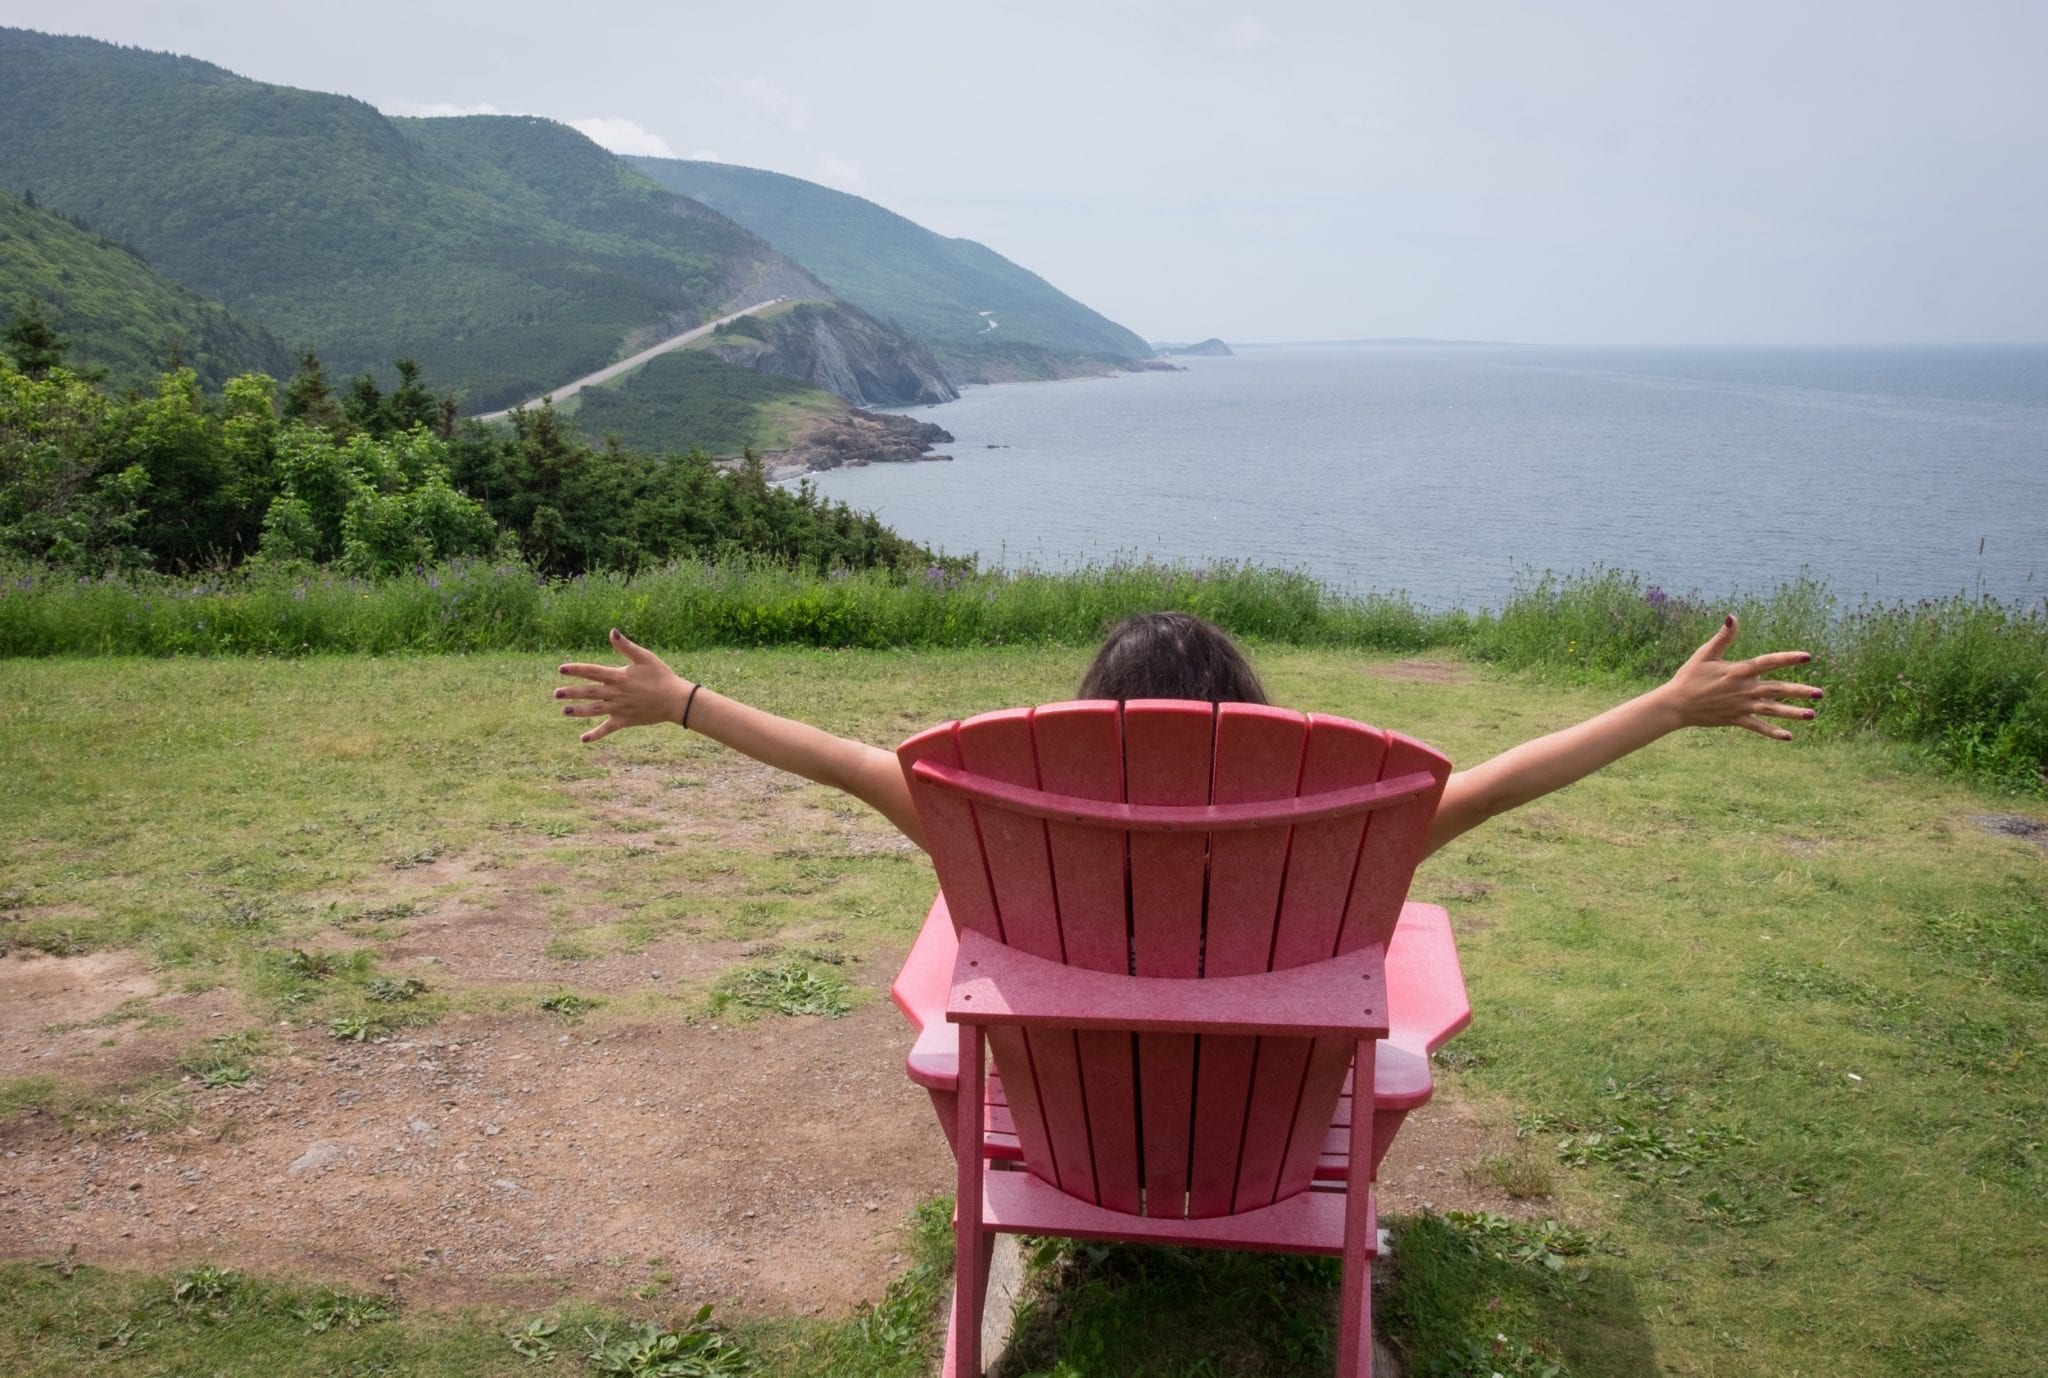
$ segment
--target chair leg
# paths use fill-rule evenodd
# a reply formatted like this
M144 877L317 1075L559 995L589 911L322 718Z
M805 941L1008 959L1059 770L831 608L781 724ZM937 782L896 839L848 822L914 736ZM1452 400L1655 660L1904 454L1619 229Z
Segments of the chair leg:
M1353 1114L1350 1130L1349 1148L1350 1176L1347 1186L1343 1271L1340 1297L1339 1378L1371 1378L1373 1359L1371 1316L1371 1265L1377 1250L1377 1225L1371 1188L1373 1153L1373 1115ZM1359 1042L1354 1070L1354 1085L1371 1087L1374 1065L1374 1044L1370 1041Z
M960 1027L960 1069L954 1139L956 1163L956 1283L949 1324L945 1368L946 1378L982 1378L980 1342L993 1242L984 1226L982 1194L983 1174L982 1134L984 1037L980 1027L963 1023Z

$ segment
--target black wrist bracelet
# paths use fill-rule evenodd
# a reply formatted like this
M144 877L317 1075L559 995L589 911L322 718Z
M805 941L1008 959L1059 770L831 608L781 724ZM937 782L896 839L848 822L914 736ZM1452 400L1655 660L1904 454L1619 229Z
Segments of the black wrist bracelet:
M693 683L680 718L680 725L683 729L688 730L688 720L693 703L701 684Z

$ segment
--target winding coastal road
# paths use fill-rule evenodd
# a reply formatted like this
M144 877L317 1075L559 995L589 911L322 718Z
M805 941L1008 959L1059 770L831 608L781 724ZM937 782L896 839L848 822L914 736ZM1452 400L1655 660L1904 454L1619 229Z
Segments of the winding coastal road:
M788 300L781 296L754 304L659 342L623 360L588 374L521 404L531 408L551 399L556 402L565 401L586 387L603 383L638 368L657 356L686 345L708 334L720 326ZM473 419L487 422L505 418L513 408L476 415Z

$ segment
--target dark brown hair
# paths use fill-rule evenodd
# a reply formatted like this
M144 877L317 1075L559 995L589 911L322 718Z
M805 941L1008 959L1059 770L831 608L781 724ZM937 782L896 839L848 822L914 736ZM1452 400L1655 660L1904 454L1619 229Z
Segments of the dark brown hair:
M1104 639L1077 691L1081 699L1179 699L1266 704L1265 690L1236 644L1222 629L1198 617L1178 612L1157 612L1130 617L1113 628Z

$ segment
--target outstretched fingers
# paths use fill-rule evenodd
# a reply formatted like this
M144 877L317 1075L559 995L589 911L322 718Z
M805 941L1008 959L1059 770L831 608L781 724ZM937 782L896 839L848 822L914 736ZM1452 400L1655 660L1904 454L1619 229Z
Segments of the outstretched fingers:
M1760 675L1766 672L1783 668L1788 666L1808 663L1812 658L1810 653L1803 651L1785 651L1760 655L1742 663L1747 672Z
M559 666L559 672L564 675L585 679L601 683L616 683L622 681L627 673L625 669L586 663L569 663Z
M1793 734L1788 730L1768 723L1754 713L1738 720L1736 725L1774 740L1791 741Z
M630 640L618 628L612 628L609 635L613 646L635 663L655 663L659 659L650 652Z
M1819 700L1824 696L1824 690L1819 687L1796 682L1762 681L1756 687L1759 692L1774 698L1804 698Z
M586 744L597 741L626 725L616 718L610 718L597 727L580 735L579 741Z
M1689 664L1721 659L1737 636L1739 628L1737 618L1732 614L1728 614L1721 625L1708 640L1699 647L1689 659Z

